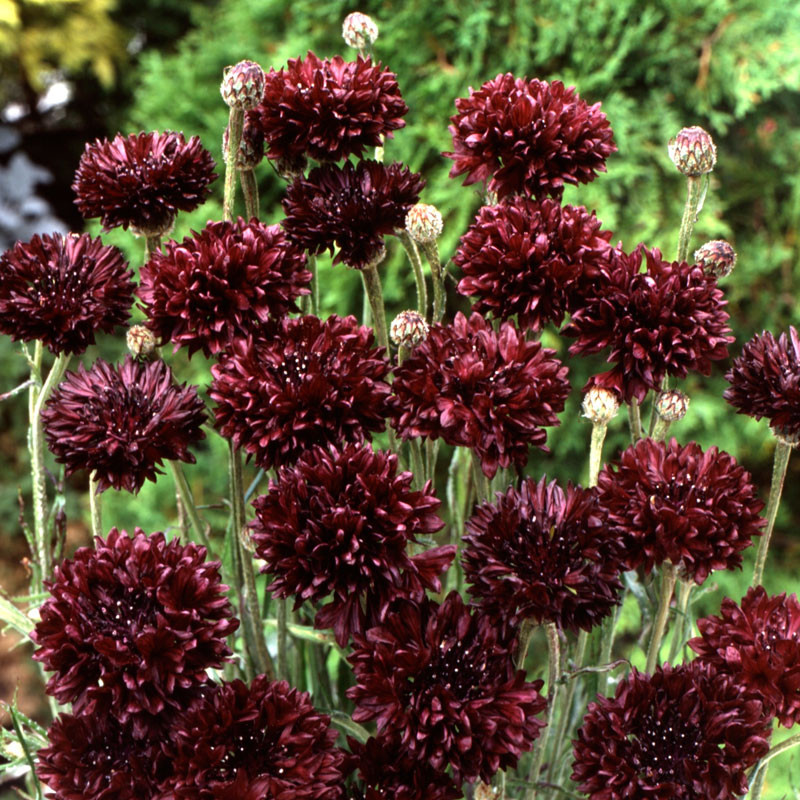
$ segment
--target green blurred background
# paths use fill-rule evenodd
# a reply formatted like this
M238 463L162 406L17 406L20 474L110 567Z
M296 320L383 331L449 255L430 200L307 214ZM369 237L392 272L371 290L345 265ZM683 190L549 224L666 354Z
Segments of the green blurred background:
M452 146L447 127L456 99L501 72L566 82L590 103L601 102L620 148L595 183L567 190L563 201L591 208L627 249L642 241L674 258L686 184L667 157L666 143L682 126L699 125L712 132L719 158L692 242L692 250L711 238L728 238L739 254L737 269L723 283L736 339L730 355L737 356L746 339L766 328L777 334L800 322L797 304L800 207L800 4L793 0L541 0L368 2L245 0L0 0L0 108L16 109L8 125L21 134L21 148L54 175L41 192L71 229L82 230L69 188L84 142L98 136L168 128L198 135L220 163L220 138L228 115L217 91L223 67L246 58L277 69L311 49L321 56L356 57L340 38L342 18L354 9L371 14L381 28L374 55L395 72L410 110L406 127L386 144L386 160L401 160L428 179L422 199L439 207L446 219L441 254L449 259L480 203L479 192L447 177L451 162L440 155ZM722 446L746 465L767 498L773 445L767 426L734 414L721 398L727 364L718 364L711 378L690 378L681 386L692 398L688 417L673 428L678 439ZM0 583L20 581L24 544L19 529L17 487L27 496L24 395L0 404L0 537L7 554ZM571 362L574 390L559 428L550 432L551 456L533 454L528 472L584 481L590 425L580 417L580 386L604 363L589 359ZM800 585L800 456L790 462L766 583L770 591L796 591ZM173 488L168 477L132 496L108 491L104 497L106 521L128 528L163 529L175 524ZM199 503L218 504L225 491L225 452L219 441L208 441L187 473ZM323 310L361 314L359 276L320 259ZM382 275L390 319L413 294L413 279L395 242ZM88 541L86 475L77 475L66 486L71 546ZM712 575L717 590L704 594L701 610L716 611L723 593L739 599L751 574L748 564L741 575ZM258 169L264 219L279 221L282 183L266 162ZM25 380L26 364L7 339L0 340L0 393ZM213 199L195 213L179 218L175 239L222 215L220 180ZM171 360L182 379L208 384L207 365L179 354ZM768 797L793 796L788 779L791 758L772 770ZM103 237L123 248L136 268L142 261L143 245L120 230ZM606 456L619 452L629 439L622 416L611 425ZM106 338L83 357L120 357L125 342ZM41 102L54 85L67 85L71 99L52 108ZM565 355L567 343L547 332L544 341ZM468 307L451 289L449 310ZM14 685L4 672L3 694Z

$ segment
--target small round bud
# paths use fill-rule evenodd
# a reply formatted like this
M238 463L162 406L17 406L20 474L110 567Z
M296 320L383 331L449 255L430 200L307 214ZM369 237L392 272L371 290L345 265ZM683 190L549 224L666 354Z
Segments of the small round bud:
M390 337L393 343L398 347L402 346L410 349L426 339L430 330L429 326L422 315L413 310L407 310L399 313L392 322L390 328Z
M365 14L358 12L353 12L345 17L342 29L342 35L345 42L348 46L361 50L373 44L378 37L378 27L372 18Z
M441 235L443 228L442 215L434 205L418 203L409 210L406 216L405 223L406 229L413 240L419 243L426 243L434 241Z
M697 177L712 171L716 161L716 148L710 134L697 126L682 129L668 144L669 156L680 172L688 177Z
M254 62L245 60L233 66L226 67L223 74L223 80L220 87L220 92L224 101L229 107L247 110L255 108L261 101L265 88L265 75L261 66Z
M148 359L155 353L156 345L155 335L147 328L143 325L137 324L129 328L126 335L126 341L128 349L135 358Z
M236 168L240 170L252 170L260 163L264 156L264 138L263 133L257 125L250 124L246 116L236 164ZM222 148L223 160L227 162L229 137L229 126L226 127L223 133Z
M732 246L724 240L712 240L700 247L694 254L695 262L701 266L706 273L719 279L730 274L735 266L737 256Z
M678 390L667 390L659 393L656 400L656 410L659 416L665 421L670 423L681 420L686 414L690 403L689 397L684 393Z
M619 409L619 401L615 393L601 387L593 387L585 394L582 405L583 416L589 419L594 425L605 425L616 416Z

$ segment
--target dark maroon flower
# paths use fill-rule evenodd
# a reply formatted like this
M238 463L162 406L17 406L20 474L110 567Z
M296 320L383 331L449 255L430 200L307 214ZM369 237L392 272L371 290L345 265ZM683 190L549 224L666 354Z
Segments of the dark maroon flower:
M535 79L515 78L510 72L484 83L478 91L470 90L470 97L455 100L457 112L451 119L454 152L443 154L454 161L450 177L466 174L465 185L488 180L488 189L501 199L516 193L538 198L549 196L560 199L565 185L591 182L599 171L605 171L605 161L616 149L607 117L601 112L599 103L590 106L577 95L574 87L567 88L559 81L548 82Z
M506 320L515 314L520 327L538 330L547 322L561 323L570 305L570 297L580 285L595 276L607 261L611 231L600 231L601 224L594 213L589 214L583 207L562 206L553 200L534 201L519 196L499 205L483 207L462 240L453 260L463 274L457 289L463 295L478 297L472 310Z
M416 758L402 747L399 734L370 737L364 745L348 736L348 742L352 752L356 756L359 773L364 786L363 792L357 789L353 797L365 800L457 800L463 796L462 791L444 771L434 769L427 763Z
M65 464L67 476L82 469L95 472L99 493L110 487L137 493L146 479L154 481L164 460L179 460L193 464L195 459L188 447L206 437L201 427L206 418L204 405L194 386L176 385L170 368L161 360L146 362L127 357L118 368L99 358L88 371L81 363L77 372L67 372L63 381L48 400L42 414L48 445L57 462Z
M567 378L568 368L554 357L555 351L543 348L539 342L528 342L512 323L502 323L498 333L477 313L468 318L459 312L451 325L433 325L428 336L395 371L391 404L392 425L404 439L420 436L443 439L447 444L472 447L480 458L483 471L491 479L498 468L513 465L520 468L527 462L529 446L535 446L547 451L545 426L559 425L557 414L562 411L570 388Z
M703 662L709 663L719 671L732 675L736 682L760 698L768 715L777 717L780 723L787 728L800 721L800 605L795 594L768 596L762 586L750 587L739 606L727 597L722 601L720 617L711 616L698 620L697 625L701 635L688 643Z
M100 217L105 231L121 226L145 235L161 235L171 228L178 211L191 211L198 207L210 193L208 186L217 176L214 172L215 164L209 152L203 148L198 137L193 136L187 143L182 133L164 132L141 133L124 137L119 133L110 143L106 138L86 145L72 187L76 195L75 203L84 218Z
M395 75L378 64L374 66L369 58L346 63L340 56L322 60L310 51L305 58L289 59L287 68L269 72L262 101L252 114L265 135L269 157L273 159L307 156L320 161L339 161L351 155L362 156L365 148L381 146L384 137L393 137L392 131L402 128L408 108L402 98Z
M749 340L725 377L731 385L724 393L723 397L741 413L759 419L765 416L776 433L792 441L800 436L800 337L795 327L790 327L788 337L785 332L776 340L771 332L765 331Z
M32 636L39 649L33 657L52 673L45 689L61 703L72 703L75 714L111 715L124 724L131 723L136 738L163 727L163 716L185 708L185 700L207 681L206 669L221 667L231 654L224 639L239 627L224 592L229 588L220 582L220 562L206 562L207 550L193 543L183 545L177 540L167 541L160 531L149 536L137 528L133 537L113 527L106 540L96 536L94 547L79 548L72 559L63 561L46 585L52 596L41 607L41 617Z
M53 796L59 800L86 800L89 796L94 800L150 800L155 797L159 785L171 772L170 764L162 752L160 742L134 739L129 726L120 725L113 717L96 714L75 716L62 713L51 725L47 733L49 745L38 752L37 776L54 792Z
M126 323L130 315L134 291L133 274L118 248L103 245L100 238L93 239L88 234L50 235L34 235L29 243L18 242L0 257L0 333L7 334L15 341L40 341L54 353L80 354L94 342L96 331L111 333L115 327Z
M570 348L570 354L592 354L610 347L608 362L617 364L612 370L594 378L590 383L617 392L627 403L636 398L641 403L650 389L659 390L664 376L685 377L690 370L709 375L712 361L727 358L727 344L734 340L727 325L729 315L724 309L726 303L714 277L705 274L700 266L662 260L660 251L640 248L628 255L618 249L610 251L609 271L600 273L592 291L586 292L563 333L578 338ZM640 272L643 254L646 260L647 272Z
M600 697L590 705L574 745L573 779L591 800L696 800L733 800L747 792L748 780L745 771L769 750L770 727L763 714L761 702L751 695L743 694L741 686L734 680L694 662L688 665L659 667L651 677L635 670L619 684L614 698Z
M319 605L328 598L316 614L315 627L334 629L338 643L344 647L349 637L380 621L380 611L390 597L405 596L421 601L426 589L441 591L438 576L455 556L455 546L440 547L423 555L422 562L438 561L438 569L432 577L416 565L418 557L410 558L405 551L409 543L417 543L417 535L434 533L445 525L436 512L440 504L429 482L421 491L411 491L412 473L397 473L397 455L371 451L370 446L351 444L340 450L317 447L301 456L294 466L282 468L266 494L255 500L256 519L251 525L257 555L267 562L263 570L275 576L268 589L280 597L295 597L296 608L307 600Z
M488 616L466 607L458 593L452 591L441 605L429 600L418 603L400 600L380 625L369 630L365 636L356 636L354 650L348 659L353 666L357 684L347 692L357 706L352 718L357 721L376 720L379 734L399 737L400 745L412 758L442 772L450 766L455 784L480 777L488 782L498 769L514 768L522 752L530 750L544 723L536 717L546 708L546 700L538 693L543 682L525 683L525 672L514 670L512 657L506 645L499 642L496 627Z
M758 514L765 505L758 497L749 473L729 454L714 447L704 452L698 444L691 442L681 447L674 438L668 444L643 438L623 452L617 465L607 465L600 473L597 486L599 503L606 515L606 536L623 542L628 553L627 569L643 565L646 572L667 560L680 567L684 574L701 585L712 570L741 568L742 551L752 544L751 538L760 534L765 522Z
M364 160L355 167L348 161L341 167L329 164L313 169L306 178L298 177L289 185L283 204L286 215L283 224L289 238L312 253L338 250L333 263L343 262L350 267L361 268L374 264L384 250L383 236L404 228L406 213L418 200L425 183L421 176L396 162L386 166L379 162Z
M479 600L483 610L514 628L524 620L555 623L560 629L589 631L618 604L621 544L606 535L594 492L569 485L565 493L554 481L548 483L544 477L538 483L528 477L518 490L512 487L493 504L486 503L477 508L467 523L463 561L470 594Z
M181 244L171 240L143 266L138 294L149 319L148 325L163 342L173 341L176 349L186 345L190 355L201 349L207 358L226 349L233 340L253 333L271 317L281 317L292 311L300 311L294 301L301 295L309 293L311 274L306 268L306 257L303 251L288 240L279 225L268 226L253 219L249 223L240 218L235 222L209 222L201 232L185 238Z
M212 368L214 379L209 394L216 403L216 424L222 434L255 458L256 463L266 469L292 463L311 446L370 440L372 432L384 430L387 398L391 390L386 380L390 367L382 348L375 348L373 329L358 325L354 317L341 318L334 315L324 322L313 316L282 320L261 339L233 342L229 356Z
M206 691L201 701L177 722L167 750L173 761L174 775L165 786L158 800L272 800L340 800L344 753L333 745L338 735L330 726L330 719L313 708L307 693L300 693L286 682L271 682L261 675L254 679L249 687L240 680L222 684Z

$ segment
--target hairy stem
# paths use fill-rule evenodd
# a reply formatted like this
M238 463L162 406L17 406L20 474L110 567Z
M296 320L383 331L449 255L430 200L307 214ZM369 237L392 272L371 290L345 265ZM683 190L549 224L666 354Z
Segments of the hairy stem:
M596 486L602 462L602 450L607 431L607 423L594 423L592 428L590 448L589 473L589 487Z
M417 312L427 320L427 309L428 303L426 282L418 249L416 244L407 231L403 230L396 233L401 242L407 254L413 270L415 278L417 297Z
M208 526L203 523L196 508L191 490L182 467L180 463L171 460L167 462L173 477L177 493L199 542L210 552L210 542L208 536Z
M90 504L91 526L93 537L102 536L103 532L102 521L102 502L101 497L97 490L98 488L96 470L91 471L89 481L89 492Z
M634 398L627 407L628 411L632 441L634 443L643 437L643 432L639 402Z
M243 131L244 121L244 112L242 108L231 107L229 115L229 132L228 147L225 168L225 176L223 206L223 219L232 222L236 188L236 163Z
M687 196L679 234L679 240L677 256L677 261L682 262L688 260L689 244L699 210L699 204L703 180L708 178L689 176L687 180Z
M646 673L652 674L657 665L659 652L669 615L671 601L676 580L676 568L671 562L665 561L662 566L661 586L659 604L656 617L654 622L647 654Z
M241 186L245 204L246 213L248 220L259 217L260 210L258 186L253 169L241 169L239 172Z

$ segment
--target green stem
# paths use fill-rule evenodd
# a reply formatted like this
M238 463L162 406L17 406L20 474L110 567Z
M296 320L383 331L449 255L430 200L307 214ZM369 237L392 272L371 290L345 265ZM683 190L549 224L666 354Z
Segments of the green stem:
M761 584L771 536L773 531L782 493L786 473L791 452L792 446L778 438L774 455L772 478L766 513L767 525L759 543L752 583L754 587Z
M602 450L607 431L607 423L594 423L592 428L590 448L589 481L588 487L593 487L597 485L598 477L602 462Z
M231 107L229 117L229 135L227 155L226 159L223 207L223 219L232 222L236 188L236 162L242 135L244 123L244 112L242 108Z
M535 625L531 619L524 619L521 624L519 629L517 650L514 661L517 670L526 670L524 666Z
M312 276L310 286L310 314L316 316L319 314L319 290L317 268L317 257L311 254L308 258L307 266Z
M409 440L409 447L414 475L414 484L419 490L424 484L426 480L420 438L416 437Z
M678 262L688 261L689 244L697 217L703 177L687 177L687 197L680 229L677 259Z
M239 170L240 182L245 203L246 213L248 220L259 217L260 210L259 205L259 198L258 185L255 177L254 170L250 169Z
M777 756L796 746L800 745L800 734L795 734L772 747L768 752L759 762L751 776L751 787L749 796L749 800L759 800L765 782L768 766L771 760Z
M89 481L89 491L91 522L92 536L97 537L102 536L103 532L102 523L102 504L101 497L97 491L98 486L96 476L96 470L91 471Z
M418 249L416 244L407 231L403 230L396 233L401 242L407 254L413 269L416 283L417 301L417 311L427 320L427 307L428 303L426 282Z
M289 670L287 654L288 634L288 600L284 599L277 599L277 672L278 680L289 680Z
M692 580L679 579L677 585L676 618L676 629L673 636L668 659L669 663L674 663L678 653L685 643L687 637L688 609L691 594L695 584Z
M477 493L476 502L490 502L491 498L491 492L490 483L487 477L484 473L481 467L480 459L473 450L472 453L472 463L475 484Z
M156 234L154 235L147 235L145 238L145 261L149 261L153 254L159 250L161 243L161 234Z
M613 612L604 618L600 627L600 642L599 665L602 666L611 662L613 648L615 637L616 628L620 613L622 600L620 600L620 605L616 606ZM605 696L607 691L608 681L608 672L602 672L597 679L597 687L598 693Z
M647 654L647 660L645 670L647 674L652 674L657 666L659 650L667 624L670 609L670 605L676 580L676 568L671 562L665 561L662 566L661 587L659 605L654 622Z
M435 240L434 241L423 243L422 248L431 268L433 279L433 291L434 297L432 322L435 323L441 322L444 313L445 301L444 276L443 272L437 244Z
M634 443L643 437L640 408L638 402L634 397L628 406L628 411L632 440Z
M203 524L196 507L191 490L189 486L182 467L180 463L175 461L170 460L167 463L171 471L177 492L184 509L188 516L192 527L199 542L210 552L210 542L208 536L208 526Z
M651 438L656 441L663 442L666 438L671 422L662 417L658 416L653 427L650 437Z
M366 294L372 314L376 337L378 344L385 348L386 355L390 353L389 346L383 298L380 279L376 265L371 265L360 270Z

